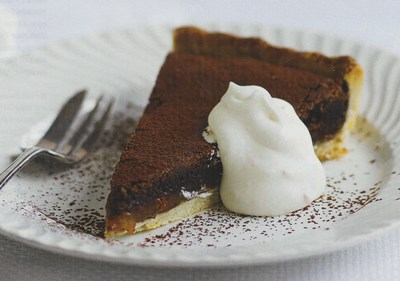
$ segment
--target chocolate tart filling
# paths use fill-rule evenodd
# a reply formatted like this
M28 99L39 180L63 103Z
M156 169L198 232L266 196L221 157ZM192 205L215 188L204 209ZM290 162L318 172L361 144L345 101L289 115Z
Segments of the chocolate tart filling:
M216 145L208 143L202 138L202 133L207 126L208 114L226 91L230 81L243 85L258 85L268 90L272 96L284 99L291 103L300 117L309 129L314 142L323 141L332 137L341 129L345 120L349 99L344 83L338 83L331 79L309 72L277 65L247 57L216 57L177 53L170 53L160 71L148 105L140 122L122 154L112 179L112 191L108 198L107 209L107 232L134 231L136 222L151 218L176 206L187 199L181 191L204 191L218 186L221 178L222 166L216 152Z

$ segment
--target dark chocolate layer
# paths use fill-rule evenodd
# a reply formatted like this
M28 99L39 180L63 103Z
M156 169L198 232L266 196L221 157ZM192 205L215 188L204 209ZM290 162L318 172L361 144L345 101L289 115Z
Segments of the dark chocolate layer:
M348 105L348 95L345 88L330 79L308 72L267 63L250 58L221 57L217 58L184 54L170 53L161 69L149 103L139 124L122 154L112 179L112 188L107 205L107 217L110 219L121 214L128 214L131 219L138 221L150 218L179 204L184 198L181 193L182 187L188 190L199 190L203 187L211 188L219 185L222 171L220 160L215 156L215 146L204 141L202 133L207 126L207 116L226 91L230 81L243 85L258 85L267 89L272 96L282 98L291 103L310 131L314 142L330 139L343 125Z

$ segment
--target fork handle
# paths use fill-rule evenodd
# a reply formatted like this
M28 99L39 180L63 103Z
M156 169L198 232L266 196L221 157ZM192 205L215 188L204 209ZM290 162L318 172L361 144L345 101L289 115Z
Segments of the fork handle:
M0 191L10 179L23 167L31 160L41 153L45 151L45 149L37 147L33 147L24 151L6 168L0 175Z

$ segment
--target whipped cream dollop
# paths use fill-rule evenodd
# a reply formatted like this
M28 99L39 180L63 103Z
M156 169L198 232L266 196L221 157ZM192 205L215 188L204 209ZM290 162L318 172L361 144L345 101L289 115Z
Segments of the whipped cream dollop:
M310 133L289 103L281 99L273 98L264 88L257 86L240 86L231 82L227 91L220 101L209 114L208 141L214 137L218 145L223 171L220 192L222 201L226 208L234 212L247 215L264 216L273 216L286 214L305 207L321 195L326 184L326 177L321 163L315 154Z

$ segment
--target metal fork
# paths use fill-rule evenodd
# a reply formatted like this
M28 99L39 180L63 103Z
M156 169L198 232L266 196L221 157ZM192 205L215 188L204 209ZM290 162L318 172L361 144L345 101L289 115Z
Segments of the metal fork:
M66 164L74 164L78 162L88 155L103 129L112 107L114 99L106 101L104 96L100 96L97 100L92 110L80 118L78 117L84 100L87 94L85 90L77 93L64 104L54 121L42 138L38 142L36 145L23 151L10 165L5 171L0 174L0 189L23 167L32 159L41 154L52 156Z

